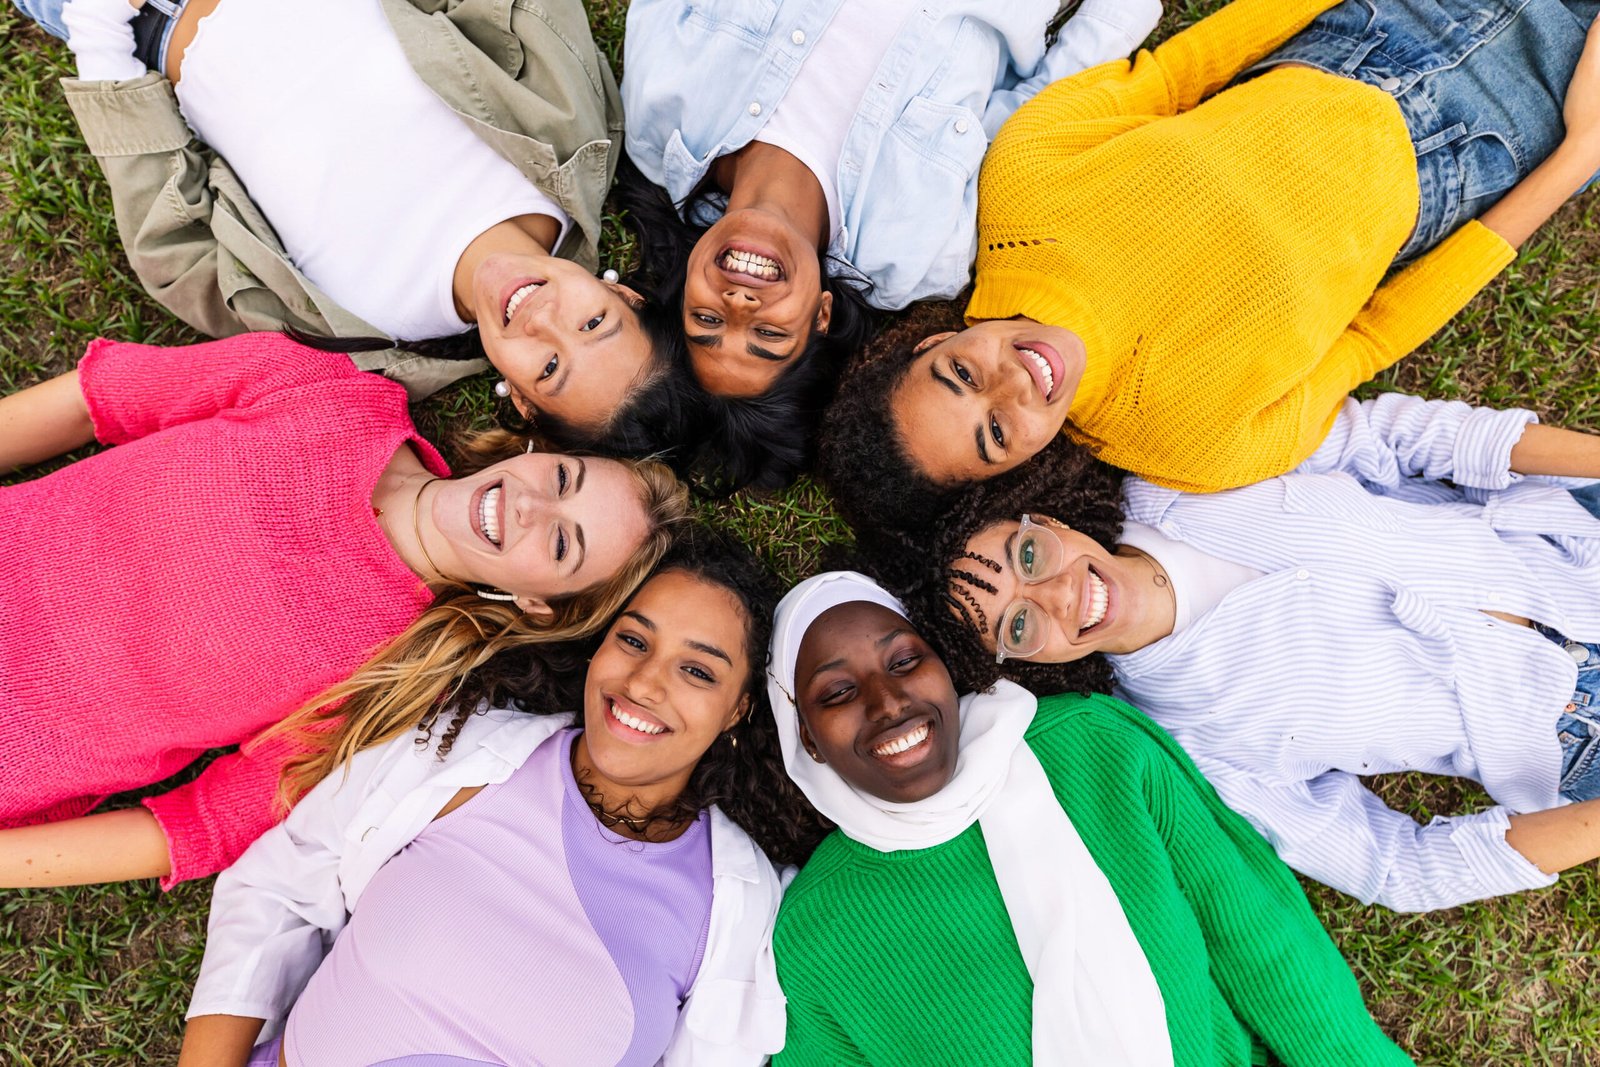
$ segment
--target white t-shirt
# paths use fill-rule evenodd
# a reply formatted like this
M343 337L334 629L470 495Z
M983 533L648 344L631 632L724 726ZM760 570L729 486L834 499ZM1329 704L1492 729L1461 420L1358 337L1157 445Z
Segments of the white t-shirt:
M223 0L201 23L185 55L176 97L189 128L227 160L275 230L295 267L338 304L396 339L417 340L460 333L469 327L456 313L452 296L453 271L470 241L495 224L525 214L546 214L567 228L570 218L432 93L410 65L376 0Z
M1119 543L1142 551L1157 561L1167 573L1175 599L1176 613L1173 634L1180 632L1192 622L1217 606L1232 590L1262 576L1257 570L1221 559L1166 536L1153 527L1130 521L1124 523Z
M872 78L905 18L916 8L916 0L875 0L842 3L755 140L784 149L803 162L819 181L827 201L830 243L840 230L842 213L837 174L844 141Z

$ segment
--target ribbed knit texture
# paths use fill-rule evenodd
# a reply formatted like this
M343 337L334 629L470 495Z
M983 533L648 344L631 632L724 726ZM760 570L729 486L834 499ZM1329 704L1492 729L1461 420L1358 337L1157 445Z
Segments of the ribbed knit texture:
M354 668L417 617L430 596L385 540L371 512L370 495L390 457L409 441L433 473L448 474L444 461L412 428L403 387L357 370L344 355L316 352L276 334L252 334L180 349L96 341L78 367L98 440L118 446L33 481L0 490L0 580L6 592L0 599L0 827L82 816L108 794L161 781L210 748L245 742ZM219 871L280 816L273 799L288 746L274 743L222 757L191 783L145 802L167 835L173 866L165 885Z
M1288 1067L1403 1064L1412 1062L1382 1034L1365 1010L1354 978L1314 916L1294 878L1251 827L1225 807L1177 745L1144 716L1111 698L1066 696L1043 699L1027 739L1079 833L1116 892L1160 987L1176 1065L1248 1065L1264 1045ZM942 847L892 854L878 853L836 832L825 841L786 894L774 936L779 972L789 1004L789 1028L779 1067L813 1065L1029 1064L1033 990L977 825ZM1154 1005L1150 1025L1164 1024Z
M1227 83L1333 4L1325 0L1238 0L1131 62L1108 63L1051 86L1017 111L994 140L981 175L976 289L967 311L969 321L1022 315L1078 332L1087 346L1089 364L1070 411L1067 432L1109 462L1171 487L1211 492L1283 473L1308 456L1325 435L1344 395L1424 342L1515 256L1509 244L1473 221L1379 289L1383 274L1413 229L1419 198L1414 150L1400 110L1388 95L1363 83L1307 69L1279 68L1219 93Z

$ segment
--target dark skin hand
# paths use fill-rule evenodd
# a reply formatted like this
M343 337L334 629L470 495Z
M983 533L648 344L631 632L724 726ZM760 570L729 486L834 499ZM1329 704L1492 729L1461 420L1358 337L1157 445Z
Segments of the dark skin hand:
M894 803L914 802L932 796L949 783L954 773L959 746L959 711L956 691L944 664L902 616L883 606L866 601L835 606L818 617L804 636L797 661L795 682L802 744L814 760L831 766L846 782L865 793Z

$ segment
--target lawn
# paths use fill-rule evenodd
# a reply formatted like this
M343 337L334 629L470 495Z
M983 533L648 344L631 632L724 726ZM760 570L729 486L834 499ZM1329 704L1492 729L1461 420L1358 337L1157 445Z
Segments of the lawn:
M1592 869L1570 874L1551 890L1420 917L1395 915L1308 885L1313 903L1347 956L1384 1028L1423 1064L1455 1065L1600 1063L1600 1018L1595 945L1600 889ZM0 387L12 391L70 367L96 334L171 344L196 339L143 294L124 263L99 170L84 148L55 80L69 71L65 50L6 5L0 20ZM0 893L0 1060L29 1067L174 1058L189 988L200 961L210 880L162 893L150 885ZM1434 341L1385 377L1380 387L1535 409L1547 420L1600 433L1600 192L1571 204L1530 243L1519 260ZM810 573L823 546L850 536L821 491L805 484L775 499L737 499L712 509L791 578ZM487 377L454 388L418 409L418 421L430 436L485 422L492 404ZM1383 783L1386 798L1421 818L1487 803L1477 790L1413 777ZM592 24L615 62L620 60L623 0L599 0L591 3ZM1219 5L1175 2L1163 34ZM613 225L612 263L625 260L629 246Z

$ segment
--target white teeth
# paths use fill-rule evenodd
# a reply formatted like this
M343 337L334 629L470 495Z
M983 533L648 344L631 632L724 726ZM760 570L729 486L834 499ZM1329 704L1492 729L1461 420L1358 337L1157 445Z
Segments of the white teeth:
M1030 349L1020 347L1019 351L1031 358L1041 371L1045 386L1044 391L1047 400L1053 395L1055 381L1053 370L1048 360L1040 354Z
M906 735L873 748L873 753L878 757L890 756L904 752L920 744L928 737L930 730L929 724L924 723Z
M609 713L618 721L629 728L648 735L660 735L667 729L663 726L649 723L634 716L620 709L614 702L609 702Z
M1103 581L1091 569L1088 573L1088 585L1090 597L1090 605L1089 612L1084 624L1080 629L1080 633L1100 623L1105 616L1108 604L1108 591Z
M782 276L781 265L776 261L758 254L729 249L721 258L720 265L725 269L772 281L778 280Z
M508 324L519 306L527 297L540 288L542 283L535 282L524 286L515 291L507 302L504 315L505 323Z
M495 486L484 493L480 501L479 514L479 524L484 536L497 547L501 545L499 511L502 494L502 486Z

